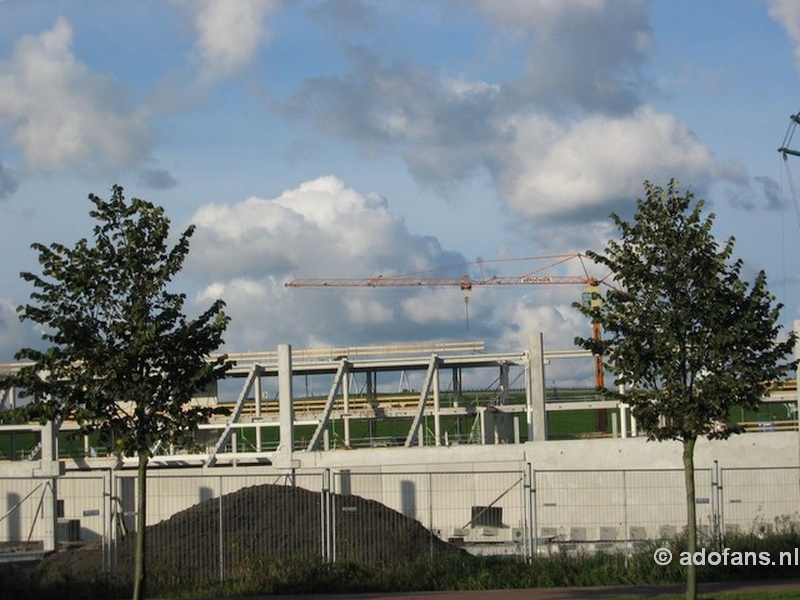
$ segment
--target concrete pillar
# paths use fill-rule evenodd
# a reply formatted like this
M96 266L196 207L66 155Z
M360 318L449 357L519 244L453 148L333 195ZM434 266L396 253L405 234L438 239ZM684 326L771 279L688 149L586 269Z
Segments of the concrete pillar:
M480 421L480 444L484 445L484 444L490 443L489 433L493 430L493 423L490 423L492 416L488 414L487 407L477 407L476 419L477 417Z
M507 363L503 363L500 367L499 382L500 388L500 392L497 404L504 405L508 403L510 379L510 368Z
M621 429L620 428L622 438L627 438L628 434L628 405L624 403L620 403L619 406Z
M529 359L526 388L528 389L526 410L528 422L528 440L542 441L547 439L547 419L545 403L545 386L544 363L543 336L540 332L533 335L530 340Z
M255 365L256 375L254 382L255 418L259 421L261 420L262 396L261 377L261 373L259 365ZM262 429L260 423L256 426L255 437L256 451L260 452L262 448Z
M43 550L46 554L58 550L57 527L58 518L57 501L57 477L53 477L45 482L42 498ZM41 459L42 465L58 465L58 451L57 436L58 428L52 420L41 427ZM56 467L55 472L59 472Z
M437 446L441 445L441 434L440 411L440 371L439 366L437 363L434 367L433 379L432 383L433 389L433 402L434 424L434 429L435 445Z
M347 370L343 375L342 385L343 401L343 410L344 414L343 419L343 427L344 443L347 448L351 447L350 411L349 395L350 383L350 374Z
M294 441L293 389L292 384L293 376L291 350L291 345L282 344L278 346L278 374L280 449L279 456L275 457L281 466L291 466Z
M460 369L456 367L452 368L452 378L453 400L453 406L458 407L460 403L461 397L461 388L460 373Z

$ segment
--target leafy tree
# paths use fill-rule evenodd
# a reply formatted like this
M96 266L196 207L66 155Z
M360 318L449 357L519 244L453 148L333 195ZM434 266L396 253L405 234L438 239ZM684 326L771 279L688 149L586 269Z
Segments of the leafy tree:
M92 194L90 216L97 221L91 242L82 238L75 246L32 244L38 253L43 275L25 272L20 275L34 286L30 304L18 307L20 318L40 324L44 330L43 339L51 345L44 350L25 348L16 353L16 359L33 361L8 382L35 399L23 408L25 418L49 421L75 420L83 433L98 432L118 456L138 456L138 494L134 599L144 597L147 464L157 444L190 444L195 427L209 418L213 409L188 404L193 393L219 378L230 367L224 356L211 360L208 355L220 346L229 319L223 311L224 301L218 300L196 318L188 319L183 313L185 295L168 291L168 285L184 264L194 226L185 230L171 248L168 244L170 222L162 208L136 198L127 203L121 186L114 186L109 202Z
M603 302L592 306L575 305L579 310L603 326L604 340L576 338L576 344L603 356L606 367L630 390L619 399L625 401L650 441L677 440L682 443L686 493L688 551L695 552L697 543L694 477L694 449L697 438L725 439L743 429L730 421L731 407L756 408L773 381L783 376L796 365L785 358L794 350L794 332L779 342L780 326L776 324L782 306L773 302L763 270L751 284L742 279L742 260L732 260L735 239L730 238L720 247L711 233L714 215L702 217L703 200L696 201L690 192L681 193L674 179L666 189L645 181L646 198L637 200L637 211L631 223L614 214L610 215L621 237L608 243L605 253L587 252L592 259L609 269L615 281ZM696 598L696 569L691 565L687 573L687 598Z

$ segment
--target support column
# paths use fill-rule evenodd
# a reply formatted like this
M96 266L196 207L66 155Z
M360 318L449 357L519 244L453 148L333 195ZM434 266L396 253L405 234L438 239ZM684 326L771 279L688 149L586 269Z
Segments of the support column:
M533 335L530 340L529 359L527 378L527 404L526 409L528 421L528 441L543 441L547 439L547 419L545 403L544 354L543 345L543 334L540 332Z
M343 427L344 443L346 448L351 448L350 416L350 411L349 394L351 373L347 372L342 382L343 404Z
M457 407L460 405L461 397L461 384L460 369L457 367L453 367L452 372L453 403L453 407Z
M508 404L510 379L510 368L508 363L503 363L500 367L499 382L500 388L500 392L498 400L498 404L503 405Z
M254 381L255 418L258 424L256 425L255 436L256 452L260 452L262 448L261 408L262 400L261 376L261 372L258 366L256 366L257 372Z
M619 409L621 428L620 430L621 434L621 438L628 438L628 405L622 401L619 405Z
M292 383L293 377L291 351L291 346L284 344L278 346L278 378L279 400L279 419L280 441L279 451L276 457L276 466L291 467L294 442L294 433L293 394Z
M440 411L440 373L439 364L434 365L435 370L433 376L433 402L434 424L434 428L435 446L441 446L441 434Z
M57 486L58 476L53 476L45 481L44 489L42 497L42 521L43 527L42 536L44 553L54 552L58 549L57 528L58 515L57 506ZM57 434L58 428L52 420L41 427L41 458L42 466L58 465L58 455ZM60 471L57 466L55 469L45 467L42 471L49 471L55 475Z

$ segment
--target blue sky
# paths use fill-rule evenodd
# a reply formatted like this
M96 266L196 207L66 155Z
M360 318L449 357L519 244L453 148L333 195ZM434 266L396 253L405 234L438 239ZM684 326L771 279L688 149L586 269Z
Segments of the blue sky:
M113 183L123 184L127 194L165 205L176 229L196 223L190 259L180 281L196 308L221 295L234 318L226 341L230 350L272 349L281 342L299 347L481 338L491 347L521 348L533 331L544 331L547 347L567 350L588 325L569 305L580 296L580 288L535 286L472 290L468 328L462 291L456 289L338 290L285 289L283 282L299 277L356 277L427 270L459 263L602 250L610 236L610 211L630 217L645 178L664 185L673 177L705 199L717 216L715 233L721 240L733 234L749 275L765 268L787 325L800 317L799 225L787 179L793 172L800 186L800 157L784 166L777 152L792 114L799 110L800 4L791 0L569 0L422 0L414 2L395 0L173 0L130 2L99 0L0 0L0 357L8 361L19 346L36 342L37 333L16 318L15 309L30 293L18 272L37 268L31 242L73 242L90 231L88 193L107 196ZM486 263L500 275L522 274L542 265L541 261ZM557 272L581 273L577 261Z

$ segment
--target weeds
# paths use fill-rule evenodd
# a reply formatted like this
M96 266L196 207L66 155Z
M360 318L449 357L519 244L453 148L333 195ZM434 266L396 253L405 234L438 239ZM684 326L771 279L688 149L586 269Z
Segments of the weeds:
M282 560L259 557L238 565L236 570L227 572L225 583L211 582L159 581L159 594L175 598L264 594L359 593L365 592L475 590L518 588L665 584L682 582L686 576L678 558L686 549L685 537L680 536L666 543L675 558L669 565L661 566L654 563L653 554L663 543L651 542L641 544L633 552L556 552L549 556L538 556L529 561L510 557L473 556L464 552L447 549L408 562L367 564L348 562L327 563L308 559ZM730 552L768 553L775 565L754 564L738 566L720 564L698 567L700 581L739 581L796 577L795 548L800 548L800 533L793 528L784 528L781 532L764 536L752 533L725 537L724 546ZM45 584L8 568L0 571L0 597L9 592L29 598L108 598L124 596L126 591L102 582L52 581ZM780 552L791 554L792 564L779 565ZM706 548L720 553L723 548Z

